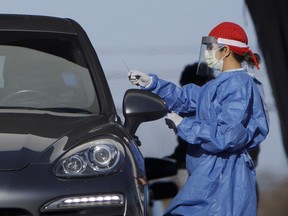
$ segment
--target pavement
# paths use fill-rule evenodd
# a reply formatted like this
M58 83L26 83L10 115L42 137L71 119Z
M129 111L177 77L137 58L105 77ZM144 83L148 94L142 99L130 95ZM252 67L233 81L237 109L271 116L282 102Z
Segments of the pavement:
M288 177L285 178L280 180L278 183L270 185L270 187L267 187L267 185L263 185L259 184L260 194L258 210L258 216L287 216L288 214ZM261 176L261 178L266 180L270 177ZM262 182L259 179L260 183Z

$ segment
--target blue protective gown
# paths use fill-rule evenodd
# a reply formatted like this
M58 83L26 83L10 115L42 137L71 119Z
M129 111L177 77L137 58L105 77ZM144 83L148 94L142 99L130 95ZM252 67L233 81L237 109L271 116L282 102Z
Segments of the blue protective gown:
M149 90L157 94L165 100L170 110L179 113L187 113L196 111L196 116L192 118L185 117L178 126L178 135L189 143L186 158L186 165L189 175L188 179L177 195L166 210L165 215L202 216L256 216L257 206L255 169L252 160L247 152L264 140L269 131L268 124L268 118L262 98L260 89L262 84L255 78L249 75L243 70L236 70L222 73L213 80L200 87L193 84L189 84L181 88L172 83L159 79L155 74L150 74L153 78L153 83L145 90Z

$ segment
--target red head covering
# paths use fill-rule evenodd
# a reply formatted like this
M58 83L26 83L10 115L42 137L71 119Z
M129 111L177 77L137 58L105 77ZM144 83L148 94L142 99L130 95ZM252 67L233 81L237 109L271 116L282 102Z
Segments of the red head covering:
M257 68L259 70L259 66L256 58L253 52L249 49L248 42L248 38L245 32L242 27L234 23L230 22L223 22L218 25L212 29L209 35L215 37L219 43L222 43L229 46L230 49L234 52L239 55L242 55L247 52L250 52Z

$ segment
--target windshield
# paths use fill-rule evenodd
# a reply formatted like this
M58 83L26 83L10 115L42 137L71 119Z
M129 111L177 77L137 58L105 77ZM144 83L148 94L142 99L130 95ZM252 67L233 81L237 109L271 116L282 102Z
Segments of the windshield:
M62 57L35 49L13 45L0 45L0 108L21 108L44 109L49 109L53 111L62 111L72 112L76 110L80 111L87 111L90 113L99 113L99 105L89 71L86 67L82 66Z

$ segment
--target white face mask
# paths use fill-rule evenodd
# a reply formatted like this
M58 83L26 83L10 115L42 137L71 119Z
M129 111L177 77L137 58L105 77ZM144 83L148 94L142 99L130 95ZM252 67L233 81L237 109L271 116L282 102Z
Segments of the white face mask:
M224 55L219 61L216 57L216 51L217 51L223 47L220 47L220 48L213 50L205 50L205 59L208 66L209 67L213 69L219 70L222 71L223 67L223 60L225 57Z

